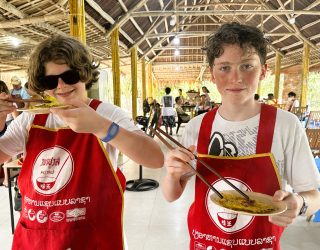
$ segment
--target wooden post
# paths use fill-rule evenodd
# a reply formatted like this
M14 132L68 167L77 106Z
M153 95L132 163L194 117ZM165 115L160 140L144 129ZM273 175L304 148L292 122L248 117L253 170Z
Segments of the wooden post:
M308 82L309 73L310 57L310 46L308 43L304 42L303 53L302 73L302 77L301 91L300 102L300 106L303 107L307 105L307 100Z
M69 0L70 18L70 35L77 38L80 41L85 44L86 42L85 23L85 21L84 0Z
M143 57L141 60L141 67L142 77L141 75L142 79L142 100L143 102L146 98L147 93L146 89L147 91L146 86L146 67L145 60Z
M276 52L275 65L275 78L274 91L274 95L277 101L279 99L280 83L280 73L281 65L282 55L281 57L280 53Z
M152 81L152 67L151 62L149 62L148 67L148 97L153 97Z
M116 29L111 33L111 44L112 58L112 62L113 82L114 102L115 105L121 107L121 98L120 79L120 68L119 49L119 31L120 30Z
M258 87L256 91L256 92L260 97L261 99L261 80L258 85Z
M131 50L131 72L132 90L132 117L134 121L137 115L137 91L138 93L137 84L137 48L135 47L134 46Z

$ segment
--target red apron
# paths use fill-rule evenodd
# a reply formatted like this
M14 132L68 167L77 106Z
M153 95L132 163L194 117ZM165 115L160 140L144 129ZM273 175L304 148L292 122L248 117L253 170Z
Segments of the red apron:
M92 134L76 133L69 128L51 129L45 127L46 120L49 115L36 115L29 133L28 141L26 146L27 152L19 178L19 186L23 199L21 216L14 235L13 249L20 249L63 250L69 249L76 250L98 249L109 250L117 250L124 249L123 226L123 193L125 180L120 170L115 173L106 151L99 139ZM94 110L99 105L100 101L92 100L90 105Z
M250 216L233 213L215 205L210 200L210 196L213 192L198 178L196 178L195 191L195 200L190 208L188 216L188 223L190 238L190 249L195 250L236 249L280 249L279 243L283 228L270 223L267 216ZM209 140L213 123L217 109L213 110L205 115L202 122L198 142L198 147L199 157L217 170L221 175L225 177L241 190L248 190L273 195L275 191L280 189L280 184L277 169L271 151L272 141L276 115L276 108L266 105L262 105L257 141L256 154L252 155L236 157L220 156L216 156L208 155ZM218 190L230 190L230 186L219 179L204 167L198 163L197 170Z

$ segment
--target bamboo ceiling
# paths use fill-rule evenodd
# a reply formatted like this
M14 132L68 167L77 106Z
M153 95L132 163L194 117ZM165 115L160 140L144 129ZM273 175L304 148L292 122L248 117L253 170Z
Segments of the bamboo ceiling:
M303 0L234 0L229 1L205 0L85 0L86 35L87 43L96 59L101 61L102 65L111 65L111 54L110 33L119 26L120 38L120 64L123 69L130 64L130 49L136 45L139 58L143 58L152 63L153 75L157 81L192 81L209 79L205 54L203 50L207 37L225 22L235 21L255 26L261 29L270 40L270 45L268 51L268 63L270 68L274 68L275 54L277 51L283 56L281 69L302 64L303 43L310 44L310 66L315 67L320 66L320 0L311 1ZM26 68L30 52L37 43L53 34L60 33L69 34L69 4L67 0L0 0L0 71L7 71ZM173 41L175 36L180 38L180 44L176 45ZM181 55L175 56L174 52L178 47ZM12 40L18 41L20 45L13 45ZM172 25L172 18L177 21Z

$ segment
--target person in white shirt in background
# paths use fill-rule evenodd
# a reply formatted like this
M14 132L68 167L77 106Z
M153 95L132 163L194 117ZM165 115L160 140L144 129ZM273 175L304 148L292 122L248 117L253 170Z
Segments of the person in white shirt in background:
M165 89L166 96L165 94L161 99L162 111L162 117L163 123L165 127L167 134L168 132L168 127L170 130L170 135L172 135L172 128L175 127L175 118L176 112L174 106L174 101L173 96L169 95L171 91L171 88L167 87Z
M288 93L288 101L287 99L285 110L292 112L294 107L299 107L299 102L296 98L296 93L291 91L291 92Z

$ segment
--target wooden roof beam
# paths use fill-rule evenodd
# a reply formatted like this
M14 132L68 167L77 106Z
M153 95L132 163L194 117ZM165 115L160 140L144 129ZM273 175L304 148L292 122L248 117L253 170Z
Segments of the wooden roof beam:
M114 19L108 14L103 10L102 9L95 1L91 0L86 0L87 3L96 11L106 20L110 23L113 24L115 23ZM119 29L119 33L121 33L132 45L134 42L130 36L120 28ZM141 49L138 49L139 52L142 53Z
M177 14L175 15L184 16L201 16L210 15L214 14L215 16L219 15L238 16L255 14L264 15L272 15L277 16L281 15L292 14L292 10L272 10L268 9L270 10L219 10L212 13L212 10L190 11L189 10L185 11L148 11L136 12L132 13L132 16L137 17L160 16L171 16ZM316 10L295 10L295 14L311 15L316 16L320 15L320 11Z
M219 3L202 4L192 5L186 5L182 7L180 7L180 9L183 8L196 8L194 7L204 8L220 6L243 6L243 5L256 7L257 5L259 8L260 4L258 3L253 3L237 2L233 2L225 3L221 2Z
M152 58L151 62L153 61L165 51L163 50L159 52L156 56ZM181 19L178 19L179 24L180 26L180 22L183 23L188 19L188 17L185 17ZM197 17L191 22L196 22L200 17L201 19L201 16ZM190 22L191 15L190 17L189 15L189 22ZM188 27L184 30L184 31L188 30ZM162 47L162 42L160 43L161 45ZM179 4L180 6L181 1ZM154 46L155 47L158 45Z
M150 38L169 37L175 37L186 38L195 37L208 36L212 34L214 32L210 31L193 31L187 32L189 31L185 31L181 32L176 32L166 33L150 34L146 36L146 38ZM296 34L293 32L284 32L282 33L265 33L265 36L271 37L280 36L287 36Z
M286 28L290 31L295 31L297 36L299 40L307 42L313 49L317 48L315 44L314 44L310 41L297 29L296 25L293 25L293 27L286 21L288 20L283 20L282 18L278 16L274 16L275 19ZM310 13L315 11L306 10L302 10L300 13L301 10L295 10L294 13L297 14L306 14L302 12L306 12L310 11ZM263 2L264 1L259 0L259 2L269 9L273 7L268 4ZM280 11L287 15L290 14L292 14L292 10L278 10ZM281 4L279 5L284 7L282 3L278 3ZM320 14L320 10L315 12L319 12ZM316 16L316 13L315 14Z
M108 36L109 37L112 32L117 28L119 28L124 24L132 17L132 13L137 10L141 8L148 0L140 0L137 4L124 15L116 22L114 22L111 28L107 31L106 36Z
M67 16L64 12L63 14L49 15L33 17L28 17L15 20L5 21L0 22L0 28L12 28L26 25L31 24L37 24L41 22L57 21L67 17Z
M14 37L28 44L33 45L37 45L39 42L29 38L6 31L7 30L0 29L0 33L6 36L10 37Z
M2 8L11 13L19 17L20 18L25 18L29 16L19 10L13 5L9 3L4 0L0 0L0 8ZM34 23L33 25L40 27L44 29L48 30L54 34L65 34L65 33L58 29L46 23Z

